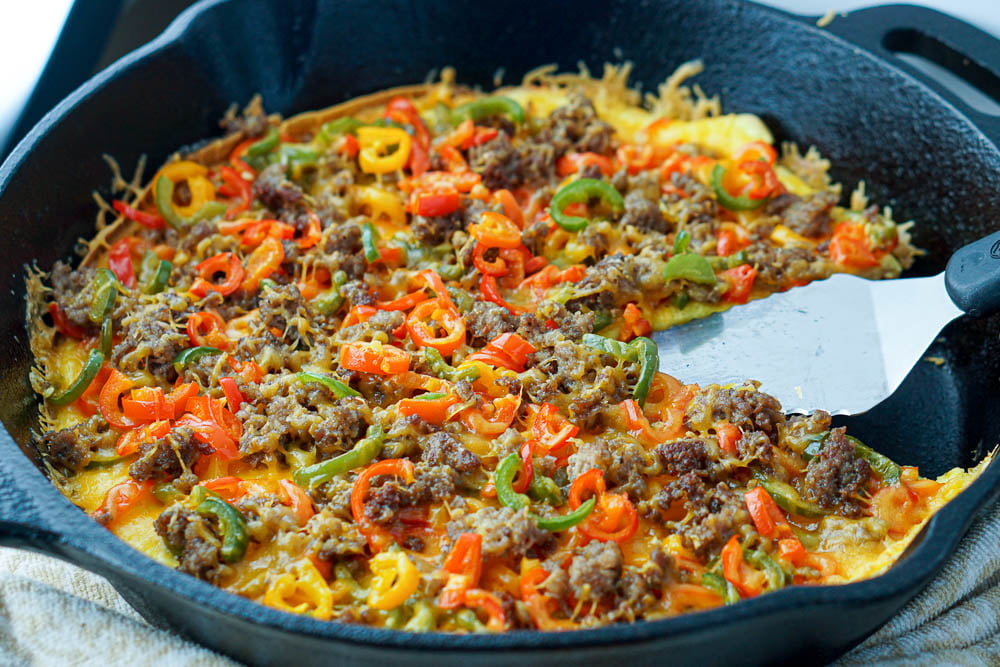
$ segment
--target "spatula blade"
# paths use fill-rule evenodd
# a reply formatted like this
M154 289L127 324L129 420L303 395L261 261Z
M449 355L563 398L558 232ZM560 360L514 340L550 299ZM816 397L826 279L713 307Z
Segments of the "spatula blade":
M868 410L892 394L944 326L962 313L947 295L942 274L928 278L874 281L842 274L748 303L653 335L659 347L660 369L686 383L723 384L751 379L762 381L762 390L779 398L786 412L802 413L821 408L835 414L856 414Z

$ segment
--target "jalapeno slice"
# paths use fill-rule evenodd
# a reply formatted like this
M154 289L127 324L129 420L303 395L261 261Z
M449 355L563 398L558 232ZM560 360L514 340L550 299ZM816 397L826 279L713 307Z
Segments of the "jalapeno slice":
M385 438L384 432L381 426L373 425L368 428L365 438L357 442L351 450L337 457L311 465L300 468L293 473L293 479L301 488L312 489L328 481L336 476L365 465L374 459L381 452Z
M620 193L609 183L598 179L582 178L570 183L561 188L551 200L550 209L550 214L553 220L563 229L570 231L579 231L586 227L590 222L589 218L568 215L563 211L567 206L574 203L585 203L593 199L599 199L609 206L615 215L620 214L624 209L624 201Z
M97 375L106 357L99 349L93 349L79 374L69 386L61 392L46 398L50 403L59 406L70 404L81 396Z
M451 124L456 125L467 119L478 120L489 117L499 115L507 116L515 124L520 125L525 122L525 115L523 107L516 101L506 96L493 96L471 101L451 110Z

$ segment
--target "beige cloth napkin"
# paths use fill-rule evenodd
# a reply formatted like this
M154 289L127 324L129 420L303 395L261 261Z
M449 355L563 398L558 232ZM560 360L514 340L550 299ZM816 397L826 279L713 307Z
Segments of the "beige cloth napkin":
M0 548L0 665L180 665L235 666L233 661L145 623L103 578L58 560L22 551ZM929 587L869 639L836 663L836 667L863 665L1000 665L1000 505L978 519L956 552Z

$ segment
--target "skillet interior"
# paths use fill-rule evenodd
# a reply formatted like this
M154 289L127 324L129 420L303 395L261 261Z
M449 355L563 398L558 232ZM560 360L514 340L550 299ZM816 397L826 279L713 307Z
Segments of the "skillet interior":
M810 661L831 656L871 631L925 583L964 530L974 509L987 499L998 465L932 522L923 543L885 577L847 587L788 590L726 609L659 622L558 635L519 634L491 637L410 636L373 629L321 623L263 608L153 563L119 542L70 505L14 448L29 454L36 404L26 378L30 360L23 323L23 265L36 260L43 268L68 255L76 239L91 233L94 208L89 193L109 182L101 153L113 154L127 171L144 151L155 166L180 144L219 133L215 122L230 102L242 102L260 90L268 110L289 115L390 86L418 81L440 64L457 64L461 81L490 87L498 66L511 82L539 63L556 62L568 68L582 57L594 72L607 60L632 59L636 64L634 80L652 87L684 60L702 57L708 66L698 81L706 91L722 94L725 109L759 112L779 137L817 145L835 165L833 176L848 188L864 176L874 200L892 204L898 219L917 218L916 243L930 251L913 273L937 273L953 250L992 230L1000 214L1000 154L986 136L928 88L810 24L752 5L724 2L575 2L571 27L563 3L510 2L500 18L491 6L393 1L373 6L359 2L246 0L242 2L206 2L182 16L164 36L90 81L41 122L0 170L0 218L6 223L7 242L0 250L0 325L10 343L0 350L0 417L12 439L0 438L0 534L1 540L54 552L108 576L146 617L248 661L271 662L296 652L304 661L330 659L493 660L501 647L519 660L559 647L558 661L607 661L627 654L646 660L667 649L675 659L774 659L808 651ZM868 415L851 418L851 429L887 454L932 474L976 462L1000 437L998 318L952 324L930 352L947 360L943 368L921 363L891 400ZM864 13L833 27L880 50L881 36L900 13L890 13L877 23Z

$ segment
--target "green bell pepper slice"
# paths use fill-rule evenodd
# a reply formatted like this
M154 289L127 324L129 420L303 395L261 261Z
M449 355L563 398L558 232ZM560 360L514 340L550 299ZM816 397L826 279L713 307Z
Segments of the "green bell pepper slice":
M711 572L707 572L702 575L702 585L723 597L724 604L728 606L736 603L740 601L740 596L738 591L733 584L720 575Z
M744 550L744 557L748 563L763 571L768 583L768 589L771 591L777 590L784 587L787 582L787 577L786 573L778 563L769 555L765 552L760 550Z
M114 308L118 292L127 294L127 290L121 285L113 272L106 268L99 268L96 272L92 282L94 295L88 313L88 319L95 324L102 324L105 319L109 317Z
M92 349L81 371L71 384L61 392L46 398L51 403L58 406L66 405L73 402L83 394L96 377L105 359L105 355L99 349Z
M118 455L114 448L108 449L99 449L92 453L91 457L86 466L88 468L102 468L114 465L129 457Z
M155 270L150 279L144 286L142 290L144 294L156 294L161 292L169 285L169 279L173 266L171 262L166 260L159 260Z
M463 380L473 381L479 377L479 370L474 366L472 366L459 370L448 364L438 350L431 347L426 347L422 350L425 363L430 367L432 373L438 377L453 382L457 382Z
M690 233L686 230L681 230L676 234L673 249L673 254L678 255L686 253L690 245L691 237Z
M767 198L754 199L744 196L733 196L726 189L724 185L724 181L726 170L721 164L716 164L712 171L710 184L714 191L719 204L732 211L740 211L753 210L761 207L767 202Z
M379 237L378 233L373 224L369 222L366 222L361 225L361 239L366 261L370 263L377 261L382 257L376 245Z
M221 554L224 561L228 563L235 563L243 558L249 542L249 535L245 518L236 508L215 495L210 495L200 502L195 509L200 515L213 516L218 520L222 535L222 543Z
M111 317L107 317L102 323L99 339L99 349L106 358L110 358L113 344L113 323Z
M319 373L303 371L296 374L296 378L299 382L306 383L318 383L322 385L332 392L337 398L356 397L362 396L362 394L339 380L327 375Z
M467 119L477 120L498 115L504 115L517 125L525 123L525 111L517 101L505 96L492 96L465 103L451 110L450 116L452 125L457 125Z
M667 261L664 271L664 279L668 282L681 279L696 283L708 285L715 285L717 280L709 260L700 255L691 253L676 254Z
M205 356L217 354L222 354L222 350L208 346L198 346L183 350L176 356L172 362L173 368L178 374L182 373L185 366Z
M355 134L358 127L362 127L363 123L352 117L341 117L323 124L317 136L322 142L327 143L331 142L335 138L347 134Z
M534 474L531 483L527 492L532 499L549 505L555 507L561 506L564 502L561 490L556 482L550 478L539 474Z
M345 299L340 292L340 288L347 283L347 276L344 271L338 270L331 276L331 287L314 297L310 303L321 315L332 315L336 313L343 304Z
M637 337L628 344L602 336L588 333L583 335L581 342L587 347L613 356L624 361L640 363L639 377L632 395L639 404L643 405L650 389L653 377L658 369L659 363L658 348L654 341L646 337Z
M518 453L510 453L498 464L494 476L494 482L497 493L497 498L501 505L517 510L530 506L530 499L527 495L514 491L512 484L515 477L521 466L521 461Z
M512 486L513 480L522 465L518 453L511 453L502 460L497 467L494 476L494 483L496 488L498 501L504 506L516 510L530 506L530 499L527 495L514 491ZM593 510L596 504L596 498L590 498L575 510L565 515L549 517L541 517L531 514L540 528L554 532L568 529L585 520Z
M563 210L569 205L575 203L585 203L593 199L599 199L605 202L612 210L615 215L620 214L624 209L624 201L621 195L610 183L598 179L582 178L570 183L561 188L551 200L550 209L550 214L553 220L563 229L569 231L580 231L590 223L590 218L566 215Z
M825 516L830 513L820 507L801 498L795 488L788 484L768 477L759 471L755 471L754 475L760 484L780 507L788 512L811 518L817 518Z
M385 438L384 432L381 426L373 425L367 429L366 437L358 441L351 450L335 458L300 468L293 473L293 481L304 489L312 489L328 481L336 476L365 465L374 459L381 452Z
M902 470L900 466L887 457L879 453L856 438L852 436L846 436L848 440L852 441L855 446L855 454L860 458L866 460L869 464L882 478L885 483L891 485L895 485L899 483Z
M262 156L274 150L280 144L280 135L278 129L274 127L270 127L264 137L258 141L250 145L245 151L245 155L252 158Z

